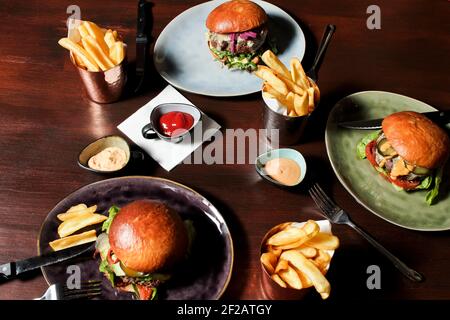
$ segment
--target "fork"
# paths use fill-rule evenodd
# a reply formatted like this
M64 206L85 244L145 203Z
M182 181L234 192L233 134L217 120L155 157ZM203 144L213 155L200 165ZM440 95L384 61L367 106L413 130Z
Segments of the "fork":
M39 298L33 300L66 300L81 299L86 298L88 299L100 295L102 289L100 280L90 280L85 282L81 282L81 284L79 288L70 289L64 284L59 283L53 284L49 287L43 295Z
M361 235L381 253L389 259L400 272L412 281L417 282L423 281L423 276L416 271L410 268L368 234L350 220L350 218L346 212L330 199L318 184L314 182L314 185L308 190L313 200L323 213L326 218L331 222L337 224L345 224L351 227Z

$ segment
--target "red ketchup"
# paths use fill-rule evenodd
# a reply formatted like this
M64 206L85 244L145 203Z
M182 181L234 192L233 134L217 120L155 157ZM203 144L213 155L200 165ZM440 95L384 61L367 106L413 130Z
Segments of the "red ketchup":
M170 137L175 133L178 135L184 132L190 130L194 122L193 116L187 113L174 111L163 114L159 119L160 130L163 134Z

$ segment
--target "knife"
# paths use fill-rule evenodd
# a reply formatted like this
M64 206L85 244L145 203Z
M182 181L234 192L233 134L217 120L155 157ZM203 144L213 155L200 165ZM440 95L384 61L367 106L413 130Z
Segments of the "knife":
M0 266L0 280L9 280L14 278L21 274L41 267L50 265L65 261L83 254L94 248L94 246L91 242L90 244L82 245L58 251L48 253L23 260L7 263Z
M135 88L135 92L138 92L141 88L145 78L145 74L147 55L147 49L148 39L146 33L146 0L139 0L138 4L137 23L136 46L136 71L137 87Z
M382 124L383 118L378 118L380 119L375 119L355 121L342 122L338 123L339 126L344 128L362 130L378 130L382 128ZM432 111L434 112L429 112L421 113L424 115L434 122L435 122L441 125L444 125L450 122L450 111Z

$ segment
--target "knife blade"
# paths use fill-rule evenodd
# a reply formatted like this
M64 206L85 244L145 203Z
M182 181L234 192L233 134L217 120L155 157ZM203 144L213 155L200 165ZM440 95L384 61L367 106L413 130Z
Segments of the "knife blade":
M0 266L0 279L4 280L8 280L13 278L21 274L41 267L50 265L65 261L83 254L94 248L94 244L90 243L88 244L82 245L58 251L48 253L23 260L7 263Z
M382 124L383 118L377 118L379 119L374 119L354 121L342 122L338 123L339 126L344 128L362 130L378 130L382 128ZM421 113L437 124L444 125L450 122L450 111L434 111L430 112Z
M137 85L134 92L138 92L141 88L145 78L145 74L147 55L147 50L148 38L146 34L146 27L147 22L146 15L146 0L139 0L138 4L137 23L136 46L136 75Z

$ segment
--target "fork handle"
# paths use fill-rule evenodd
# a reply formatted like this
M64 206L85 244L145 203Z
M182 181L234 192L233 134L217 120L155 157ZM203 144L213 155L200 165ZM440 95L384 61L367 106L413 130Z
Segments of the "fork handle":
M390 252L371 236L359 227L352 222L346 223L361 235L381 253L388 258L401 273L411 280L415 282L419 282L423 281L424 277L418 272L410 268L404 263Z

